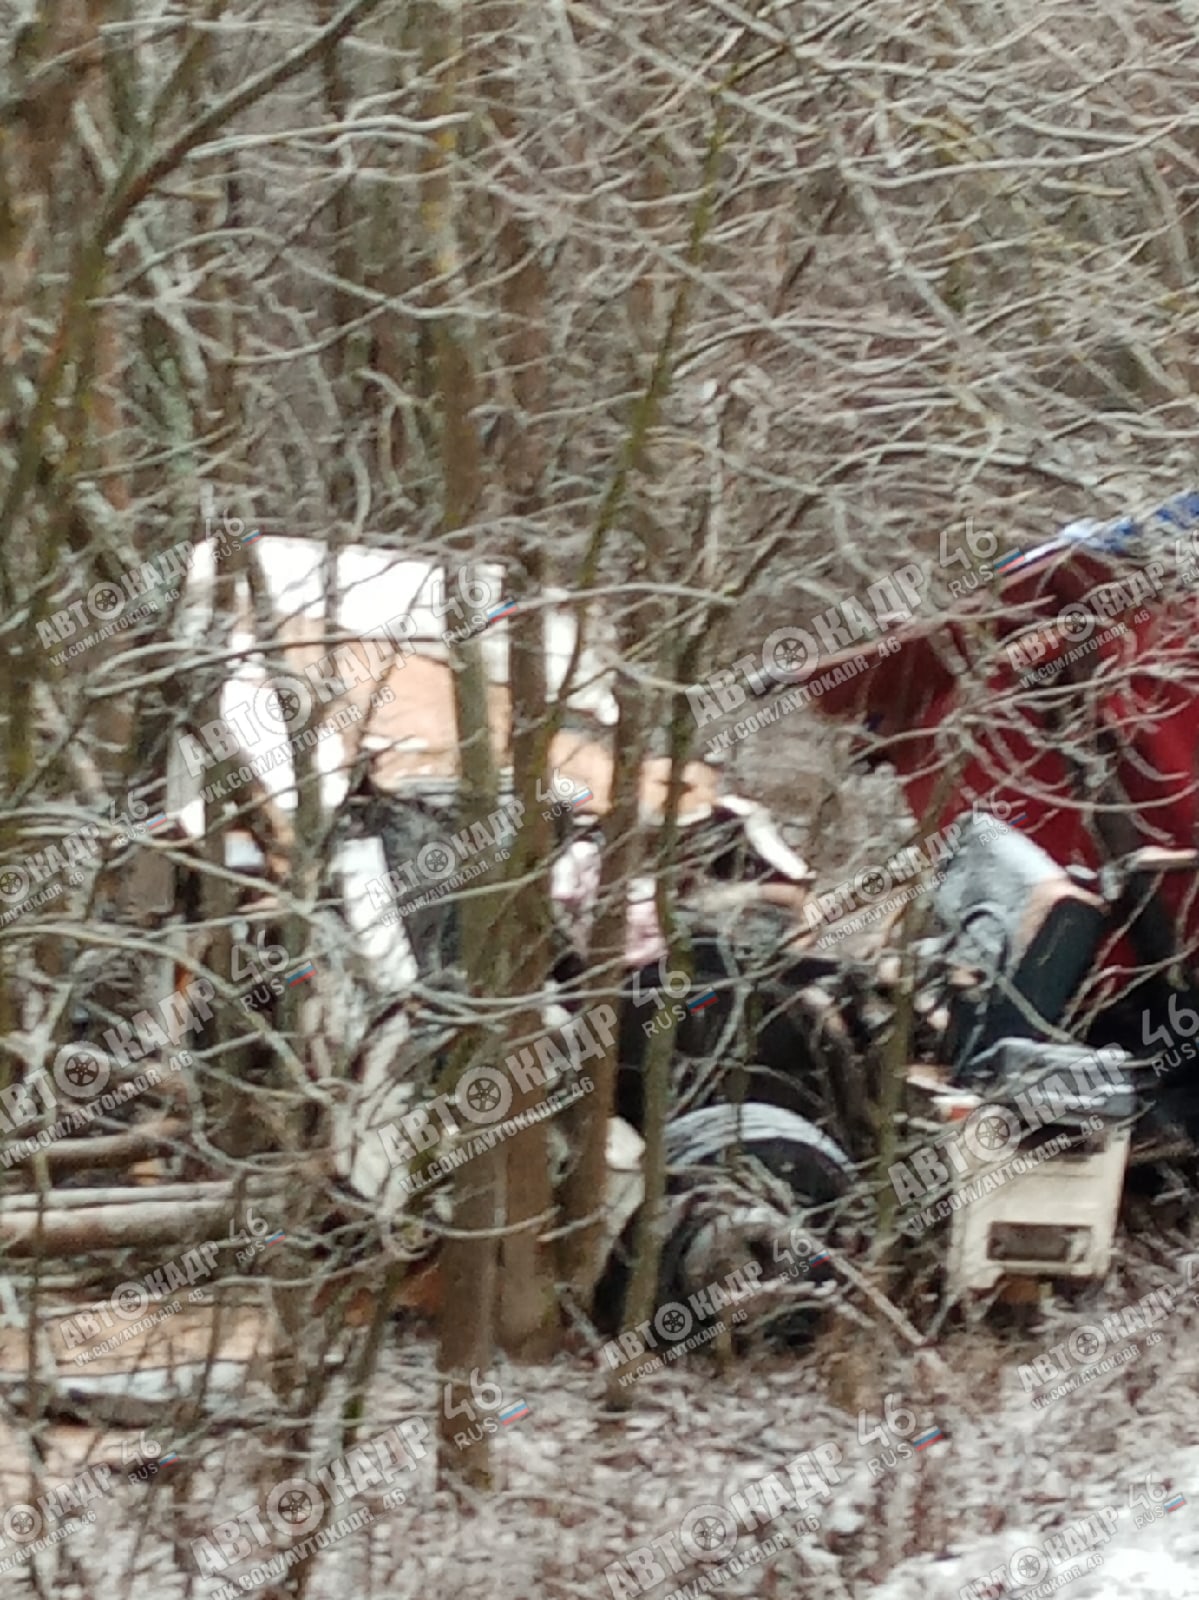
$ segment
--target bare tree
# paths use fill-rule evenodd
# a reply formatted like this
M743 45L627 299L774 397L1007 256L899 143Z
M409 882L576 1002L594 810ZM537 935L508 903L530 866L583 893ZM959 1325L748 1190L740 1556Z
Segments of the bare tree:
M675 903L679 796L685 765L722 734L726 781L804 820L807 852L822 872L855 871L912 831L886 781L845 779L846 742L802 709L739 735L781 629L804 629L823 655L880 630L888 594L930 619L962 613L956 710L922 740L921 824L964 771L983 786L1026 781L1041 757L1085 746L1121 673L1130 710L1103 759L1186 677L1186 638L1161 640L1154 693L1118 663L1061 690L1058 720L1025 750L1026 711L997 697L985 560L1074 520L1153 504L1194 476L1196 214L1192 17L1146 0L997 0L914 10L898 3L513 5L506 0L308 0L59 5L0 3L0 398L0 570L4 799L0 811L0 1072L4 1091L203 981L212 1011L187 1038L195 1069L145 1101L153 1116L96 1128L95 1164L165 1148L173 1217L108 1197L61 1205L59 1177L82 1169L75 1137L12 1163L22 1240L68 1241L74 1283L117 1283L169 1240L220 1227L231 1280L251 1277L270 1400L238 1403L264 1448L211 1502L184 1476L176 1526L308 1471L329 1439L346 1446L380 1410L437 1413L442 1472L486 1489L505 1467L488 1434L457 1441L482 1381L512 1396L561 1345L560 1288L584 1308L602 1269L602 1198L617 1046L595 1065L593 1094L471 1160L403 1217L437 1252L402 1273L382 1257L375 1201L333 1175L334 1128L373 1070L387 1091L429 1098L438 1087L416 1048L438 996L372 971L329 878L340 836L314 744L294 746L295 806L285 814L219 729L228 682L252 660L276 694L306 649L325 659L346 647L347 551L457 574L499 568L520 610L508 626L508 734L494 738L485 640L450 641L463 827L495 813L506 766L526 819L510 856L455 896L462 972L442 1089L473 1066L497 1067L544 1028L555 945L549 887L555 840L538 803L600 622L612 630L618 725L587 728L613 762L599 904L578 994L614 1005L624 974L628 879L653 875L672 966L688 963ZM651 1057L645 1204L630 1316L653 1306L673 1040L663 1031ZM340 1581L393 1593L396 1565L354 1538L287 1569L294 1595ZM1112 848L1155 836L1133 802L1073 767L1055 791L1064 809L1105 817ZM319 972L251 1016L235 969L257 934ZM319 547L321 605L281 601L253 541L260 532ZM440 1301L440 1352L400 1383L390 1318L428 1307ZM250 1275L223 1231L253 1201L287 1239ZM562 588L578 640L562 686L547 682L544 618ZM669 757L674 777L662 827L644 826L639 773L647 756ZM435 1541L424 1479L399 1509L418 1564ZM178 816L204 787L205 832L127 836L156 812ZM530 1527L531 1593L559 1572L543 1526ZM19 1283L49 1321L54 1262ZM202 1398L175 1422L217 1450ZM214 1368L234 1337L218 1317L199 1360ZM608 1555L616 1532L598 1521L589 1556ZM720 718L696 715L694 686L707 686ZM512 1111L539 1114L544 1096L522 1088ZM145 1582L133 1547L122 1580ZM246 833L255 865L231 861Z

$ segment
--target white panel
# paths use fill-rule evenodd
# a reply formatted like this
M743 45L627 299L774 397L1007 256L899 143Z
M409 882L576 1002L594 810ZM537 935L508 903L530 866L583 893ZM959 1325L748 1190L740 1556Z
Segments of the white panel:
M576 709L589 712L605 726L616 725L618 710L612 691L613 673L601 671L604 653L610 654L615 644L614 630L599 621L593 613L587 624L588 641L574 679L578 687L570 697L570 705ZM546 626L547 686L551 695L558 695L564 682L576 641L577 627L575 610L555 606L548 611ZM567 590L549 590L550 597L564 601L568 598Z
M402 919L383 921L389 914L389 904L376 906L370 894L370 884L386 877L387 869L381 843L377 837L345 842L339 850L335 865L344 885L344 903L347 920L356 937L357 948L368 962L374 988L383 994L401 994L417 979L418 969L410 948Z
M325 551L322 542L281 536L263 536L248 548L261 565L272 601L284 617L305 617L319 621L323 616L323 566Z
M483 625L489 612L501 605L503 569L488 564L476 569L494 598L473 609L459 595L445 593L445 569L432 563L404 559L395 552L351 544L338 551L335 585L337 626L360 637L387 637L388 626L411 613L415 638L439 640L445 632ZM271 597L284 615L323 619L324 546L318 541L266 535L252 547L262 565Z
M400 1196L393 1192L403 1174L392 1168L377 1130L412 1109L412 1085L395 1081L396 1060L410 1033L407 1017L399 1013L367 1035L362 1060L362 1079L335 1115L335 1156L338 1169L358 1193L369 1198L398 1205ZM381 842L373 837L345 842L336 854L335 867L341 878L346 918L352 932L355 967L365 966L376 1002L403 994L417 977L417 968L402 920L384 922L388 907L376 907L370 895L370 883L387 874Z

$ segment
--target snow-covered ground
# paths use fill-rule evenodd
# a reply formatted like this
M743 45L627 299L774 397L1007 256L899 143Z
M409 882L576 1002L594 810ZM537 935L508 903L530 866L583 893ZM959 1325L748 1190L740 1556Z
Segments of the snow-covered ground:
M1128 1341L1137 1347L1117 1368L1038 1411L1020 1378L1034 1356L1183 1275L1159 1258L1123 1264L1104 1291L1073 1307L1050 1307L1044 1327L1015 1336L986 1323L951 1330L933 1352L902 1349L888 1332L836 1322L807 1354L739 1362L724 1372L699 1352L637 1382L630 1412L604 1411L602 1363L580 1351L547 1367L497 1370L505 1406L522 1399L530 1414L495 1434L498 1489L464 1507L436 1487L431 1454L401 1479L405 1503L388 1509L380 1491L365 1490L355 1503L371 1510L370 1522L318 1555L307 1600L574 1600L586 1596L661 1600L709 1592L765 1600L957 1600L961 1596L1066 1594L1070 1600L1199 1600L1199 1441L1193 1421L1196 1317L1188 1292L1155 1328ZM98 1522L44 1555L46 1591L66 1600L152 1591L163 1599L216 1596L218 1580L199 1577L190 1558L191 1541L264 1497L281 1476L277 1441L233 1416L170 1440L186 1470L169 1483L124 1485ZM409 1330L388 1341L361 1437L369 1440L409 1416L432 1419L440 1400L429 1342ZM834 1462L825 1493L800 1505L784 1493L753 1535L752 1490L772 1474L785 1488L796 1460ZM734 1543L710 1563L682 1533L714 1507L729 1519ZM330 1430L343 1398L335 1383L322 1409L324 1436L314 1468L337 1454ZM238 1592L276 1597L268 1581L239 1583L237 1567L222 1575ZM670 1548L676 1567L654 1582L652 1559ZM760 1562L745 1554L781 1533L783 1546ZM739 1574L723 1563L745 1558Z

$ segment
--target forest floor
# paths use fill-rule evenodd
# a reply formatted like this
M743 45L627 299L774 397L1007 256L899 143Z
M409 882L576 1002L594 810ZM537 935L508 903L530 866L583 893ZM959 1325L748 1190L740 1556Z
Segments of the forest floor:
M1070 1600L1199 1600L1199 1443L1193 1418L1197 1311L1182 1252L1126 1242L1105 1286L1029 1308L1019 1331L990 1317L948 1326L933 1349L911 1350L892 1334L835 1321L807 1351L740 1359L724 1370L703 1350L637 1381L628 1412L605 1410L603 1368L593 1356L570 1353L545 1366L499 1369L505 1407L521 1399L529 1412L494 1435L495 1492L466 1505L436 1485L432 1450L395 1479L405 1502L388 1508L379 1484L324 1512L323 1530L360 1511L359 1525L314 1557L307 1600L626 1600L712 1593L766 1600L935 1600L1066 1593ZM19 1427L4 1442L7 1547L0 1551L1 1595L36 1592L62 1600L153 1594L161 1600L249 1593L276 1600L273 1542L218 1574L200 1576L194 1543L264 1498L278 1480L279 1417L261 1383L222 1392L220 1374L203 1422L171 1437L165 1396L155 1443L181 1458L142 1483L117 1470L119 1434L58 1425L41 1440L47 1482L86 1462L112 1464L113 1488L87 1508L96 1519L29 1560L11 1538L13 1507L29 1498L17 1468L23 1443ZM441 1399L430 1339L398 1326L386 1340L360 1439L377 1438L405 1418L432 1420ZM1032 1360L1056 1347L1073 1392L1039 1408L1027 1386ZM338 1373L317 1414L315 1460L332 1460L345 1394ZM1108 1327L1106 1353L1121 1358L1111 1372L1087 1376L1103 1317L1124 1317ZM725 1532L710 1561L697 1559L699 1528L713 1519ZM829 1466L797 1492L786 1464L799 1458ZM732 1499L774 1473L783 1495ZM1135 1333L1125 1314L1133 1304L1151 1308Z
M504 1406L523 1400L528 1414L495 1430L495 1491L468 1504L437 1486L432 1450L395 1480L405 1500L388 1506L381 1485L326 1511L320 1532L361 1511L361 1523L314 1557L304 1600L674 1600L709 1593L752 1600L980 1600L1064 1594L1071 1600L1199 1600L1199 1431L1194 1420L1199 1277L1192 1288L1179 1235L1170 1247L1134 1227L1121 1228L1116 1262L1104 1285L1022 1309L1021 1317L950 1318L934 1346L915 1351L884 1322L873 1330L837 1319L808 1350L740 1358L726 1368L702 1348L635 1383L630 1410L615 1415L604 1407L604 1372L597 1358L577 1351L544 1366L498 1368ZM296 1591L275 1586L279 1545L270 1540L218 1573L201 1574L196 1555L222 1522L233 1542L280 1478L281 1417L240 1329L231 1325L201 1422L172 1432L177 1401L150 1383L139 1423L179 1460L142 1480L127 1472L128 1448L146 1433L58 1423L39 1434L37 1472L48 1483L108 1463L113 1488L88 1509L96 1519L32 1557L13 1537L13 1509L29 1499L29 1397L20 1389L21 1351L0 1352L0 1382L14 1408L1 1431L0 1599L26 1592L61 1600L218 1600L242 1593L273 1600ZM800 844L823 880L886 856L912 828L888 774L846 779L842 733L796 729L796 736L741 746L728 786L809 821ZM405 1418L433 1420L443 1398L428 1332L396 1324L386 1337L360 1438L378 1438ZM334 1371L313 1422L314 1460L337 1457L346 1374ZM1027 1385L1036 1358L1061 1372L1071 1391L1041 1407ZM788 1462L827 1463L823 1490L798 1504ZM784 1490L755 1532L746 1488L774 1476ZM693 1531L724 1516L727 1537L708 1561L698 1559ZM1102 1322L1139 1304L1156 1308L1143 1327ZM1110 1371L1089 1375L1094 1355L1120 1356Z

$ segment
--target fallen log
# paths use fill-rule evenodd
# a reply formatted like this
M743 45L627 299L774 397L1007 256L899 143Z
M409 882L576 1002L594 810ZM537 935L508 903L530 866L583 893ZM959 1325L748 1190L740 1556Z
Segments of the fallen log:
M188 1126L180 1119L156 1119L142 1124L126 1133L86 1139L62 1140L26 1154L15 1156L9 1165L12 1170L30 1166L38 1153L44 1156L51 1178L93 1168L118 1169L139 1161L170 1152L173 1142L186 1132Z
M190 1246L211 1240L228 1227L233 1217L233 1199L167 1206L146 1201L141 1206L125 1205L94 1207L79 1211L47 1211L40 1216L33 1210L0 1214L0 1249L14 1258L71 1255L136 1247Z
M237 1243L228 1236L236 1217L245 1230L245 1210L251 1202L267 1211L270 1201L283 1199L284 1185L280 1179L257 1177L239 1185L232 1182L163 1185L152 1192L143 1187L86 1189L6 1196L0 1202L0 1250L12 1257L67 1255L135 1247L188 1246L203 1242ZM280 1219L277 1207L274 1214L259 1218L273 1230Z
M150 1191L143 1187L133 1186L94 1187L48 1191L44 1197L32 1190L0 1196L0 1219L14 1212L38 1210L42 1204L47 1211L81 1210L93 1207L200 1201L232 1197L239 1184L234 1180L163 1184ZM258 1198L283 1192L285 1181L282 1176L255 1175L243 1181L239 1187L246 1198Z

